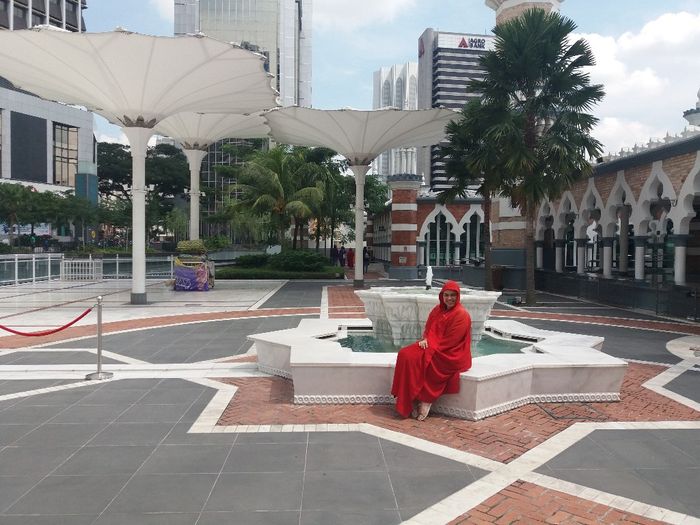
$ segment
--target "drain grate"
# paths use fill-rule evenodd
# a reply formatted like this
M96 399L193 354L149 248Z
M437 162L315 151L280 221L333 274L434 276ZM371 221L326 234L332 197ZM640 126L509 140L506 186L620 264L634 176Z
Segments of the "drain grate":
M194 307L201 306L201 303L188 303L184 304L184 307Z
M587 403L581 403L545 404L537 403L537 406L553 419L560 420L576 420L599 421L604 421L608 419L607 415L599 411L593 406Z

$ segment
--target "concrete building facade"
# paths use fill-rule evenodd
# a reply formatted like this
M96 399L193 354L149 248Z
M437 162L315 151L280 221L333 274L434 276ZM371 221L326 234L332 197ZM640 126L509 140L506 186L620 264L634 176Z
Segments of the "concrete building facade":
M39 191L59 191L73 189L76 194L97 203L96 144L93 132L93 115L85 110L44 100L24 91L16 89L11 83L0 77L0 182L15 182L32 186ZM11 30L48 24L72 31L85 31L82 12L87 6L86 1L56 0L0 0L0 27Z
M373 109L393 107L391 108L414 110L418 108L418 66L417 62L409 62L404 64L400 64L381 68L373 73ZM373 172L386 182L388 176L406 173L417 173L416 160L417 148L397 148L381 154L373 163Z
M421 36L418 43L418 109L425 109L441 107L460 110L469 100L480 96L469 89L470 80L483 78L484 74L479 61L480 57L493 47L494 37L490 35L442 32L427 28ZM426 184L436 192L449 187L443 162L439 159L439 147L419 148L417 163L417 174L423 176Z

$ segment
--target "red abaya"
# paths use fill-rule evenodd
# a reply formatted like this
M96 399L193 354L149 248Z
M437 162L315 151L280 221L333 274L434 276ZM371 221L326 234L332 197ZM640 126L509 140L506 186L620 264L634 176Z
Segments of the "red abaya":
M428 341L428 348L422 349L417 342L403 348L398 352L391 393L396 399L396 411L404 417L409 417L412 411L414 400L430 404L443 394L459 393L459 374L471 368L470 342L471 338L471 318L460 302L459 285L453 281L447 281L439 294L440 303L431 312L427 320L423 337ZM457 291L457 304L448 310L443 299L443 294L446 290Z

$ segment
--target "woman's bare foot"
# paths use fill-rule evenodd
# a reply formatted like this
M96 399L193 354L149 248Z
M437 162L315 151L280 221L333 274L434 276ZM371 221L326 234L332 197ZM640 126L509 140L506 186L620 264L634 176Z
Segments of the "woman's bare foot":
M426 403L422 402L419 404L417 420L422 421L426 419L427 418L430 411L432 404L430 403Z
M416 419L418 418L419 414L419 407L420 403L418 401L414 401L413 404L413 409L411 413L411 418Z

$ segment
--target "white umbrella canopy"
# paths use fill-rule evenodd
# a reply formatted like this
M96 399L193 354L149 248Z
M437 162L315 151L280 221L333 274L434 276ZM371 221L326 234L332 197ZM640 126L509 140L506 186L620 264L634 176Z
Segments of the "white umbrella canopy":
M170 137L181 144L187 157L190 170L190 216L189 239L199 239L199 200L201 193L199 189L201 163L207 152L208 147L213 143L224 138L260 138L267 137L270 130L264 118L259 115L248 115L209 113L205 114L188 112L174 115L165 119L155 127L156 132Z
M348 109L334 110L321 110L298 107L289 107L270 111L265 114L272 130L271 136L279 143L313 146L321 146L331 148L347 158L351 165L368 165L383 152L396 147L423 146L439 143L445 137L445 127L449 121L458 117L455 111L447 109L409 110L386 109L369 111Z
M180 143L184 149L207 149L212 143L225 138L263 138L269 135L270 129L263 117L257 114L250 115L217 113L200 113L186 112L176 114L165 119L156 126L155 131L160 134L170 137Z
M390 149L405 146L425 146L439 143L445 136L445 126L459 115L455 111L447 109L409 110L386 109L369 111L345 109L337 110L320 110L297 107L288 107L264 113L271 128L271 135L277 142L289 144L327 147L336 151L348 160L356 180L355 225L355 272L354 283L357 288L364 285L362 255L364 236L364 180L370 164L381 153Z
M0 32L0 72L18 87L50 100L83 106L122 126L150 127L167 116L185 111L243 113L276 107L277 95L271 86L271 76L264 71L264 56L203 36L160 37L133 33L121 30L102 33L78 33L42 28Z
M277 96L271 85L271 76L264 70L264 57L241 48L199 35L176 37L159 37L142 35L121 30L103 33L77 33L45 28L15 31L0 31L0 72L18 87L50 100L83 106L121 126L130 143L132 156L132 286L131 303L146 304L145 207L146 196L145 175L145 159L147 143L157 123L168 116L185 111L245 113L276 107Z

